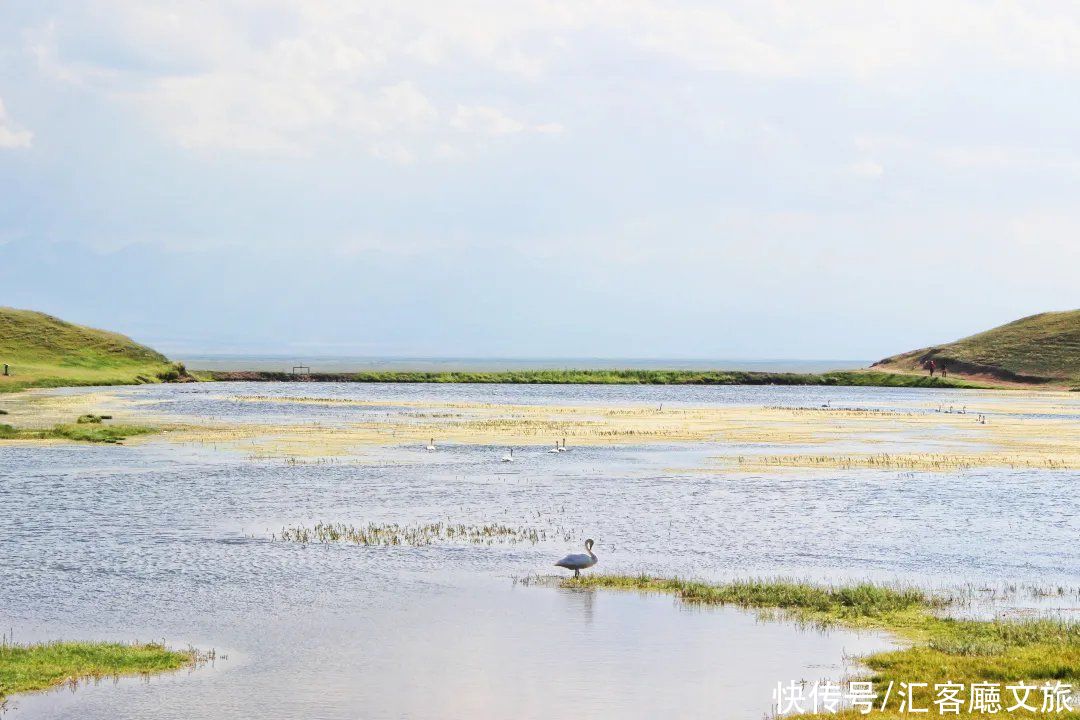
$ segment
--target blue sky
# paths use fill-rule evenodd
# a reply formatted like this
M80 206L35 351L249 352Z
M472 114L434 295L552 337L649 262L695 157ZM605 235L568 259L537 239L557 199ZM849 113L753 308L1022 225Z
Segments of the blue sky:
M40 309L72 320L122 331L169 351L448 356L870 358L962 336L1036 311L1080 307L1080 206L1076 205L1080 154L1080 10L1070 3L950 2L572 2L271 2L8 2L0 12L0 304Z

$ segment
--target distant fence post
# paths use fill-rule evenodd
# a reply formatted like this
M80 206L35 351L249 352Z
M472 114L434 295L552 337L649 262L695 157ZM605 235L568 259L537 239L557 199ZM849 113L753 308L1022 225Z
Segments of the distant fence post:
M300 365L292 366L292 376L301 375L310 375L311 370L309 366Z

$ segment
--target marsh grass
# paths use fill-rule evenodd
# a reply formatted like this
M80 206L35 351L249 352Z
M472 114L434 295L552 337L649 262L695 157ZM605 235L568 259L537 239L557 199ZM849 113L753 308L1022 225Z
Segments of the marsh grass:
M193 649L178 651L156 643L57 642L24 645L5 642L0 645L0 699L12 694L46 689L66 683L76 683L84 679L164 672L194 665L205 658Z
M896 587L867 583L838 587L833 587L778 580L748 580L719 585L676 578L658 578L646 575L630 576L590 575L566 581L566 586L627 589L675 594L685 602L736 606L748 608L789 610L805 617L839 621L847 619L872 618L922 607L939 608L948 604L948 600L912 587Z
M970 455L935 453L914 453L902 454L879 453L863 455L810 455L806 454L790 455L768 455L736 456L735 461L739 466L758 468L783 467L849 469L908 470L931 471L966 470L993 465L1015 469L1068 469L1073 465L1069 460L1049 457L1036 458L1004 455L990 459L985 455Z
M350 543L367 546L397 546L404 545L418 547L442 543L452 544L456 543L482 545L524 543L534 544L553 539L570 540L573 534L559 528L550 530L520 526L516 527L495 523L475 525L445 522L440 522L417 525L377 524L353 525L342 523L320 523L310 528L302 525L281 528L280 532L272 535L272 539L306 544L311 543Z
M1059 681L1076 685L1080 680L1080 622L1046 618L974 620L943 617L941 612L962 598L926 592L920 589L866 583L835 587L784 581L756 580L719 584L641 576L593 575L561 581L564 588L604 588L672 593L686 602L737 606L762 610L780 610L789 618L823 626L838 625L860 629L876 629L893 633L909 643L905 648L875 653L861 659L877 689L904 682L946 683L999 682L1003 683ZM849 711L838 714L796 716L808 718L862 717L857 711ZM911 717L887 710L872 712L873 717ZM1057 718L1080 718L1079 712L1056 714ZM1031 716L1018 711L1009 716Z

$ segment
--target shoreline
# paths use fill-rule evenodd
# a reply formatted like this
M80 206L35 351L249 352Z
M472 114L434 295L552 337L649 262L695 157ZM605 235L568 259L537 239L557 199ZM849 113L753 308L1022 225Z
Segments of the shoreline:
M950 614L965 598L897 584L851 583L833 585L781 580L737 580L726 583L700 582L674 577L591 574L559 581L559 587L580 590L598 589L674 595L680 602L691 605L733 606L759 611L765 619L793 622L822 630L837 626L858 630L882 630L896 639L898 646L858 657L862 670L844 679L850 691L852 680L864 683L863 706L877 718L910 718L899 698L889 699L892 688L906 685L912 677L920 679L910 687L927 688L919 703L929 705L934 696L927 689L941 687L942 683L967 687L990 682L1001 686L1010 683L1069 683L1069 689L1080 675L1080 622L1048 615L1017 618L963 618ZM839 710L819 706L816 699L812 708L795 707L791 720L827 718L853 718L870 716L853 706ZM986 716L965 706L960 700L955 714L959 717Z
M132 386L163 383L232 382L274 382L402 384L621 385L769 386L918 388L933 389L1080 391L1080 384L1047 378L1008 379L985 373L966 374L954 373L947 377L884 367L818 372L781 372L748 370L626 369L537 369L482 371L406 371L388 370L291 373L287 371L187 369L178 363L174 374L161 377L134 376L130 377L72 376L0 377L0 395L18 393L26 390L84 387Z

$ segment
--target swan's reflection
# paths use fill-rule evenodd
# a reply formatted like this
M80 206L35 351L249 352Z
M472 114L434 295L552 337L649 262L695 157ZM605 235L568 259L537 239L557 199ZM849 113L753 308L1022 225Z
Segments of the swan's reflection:
M594 607L596 600L596 588L564 588L561 592L563 596L571 607L573 616L581 616L585 625L592 625L594 618Z

